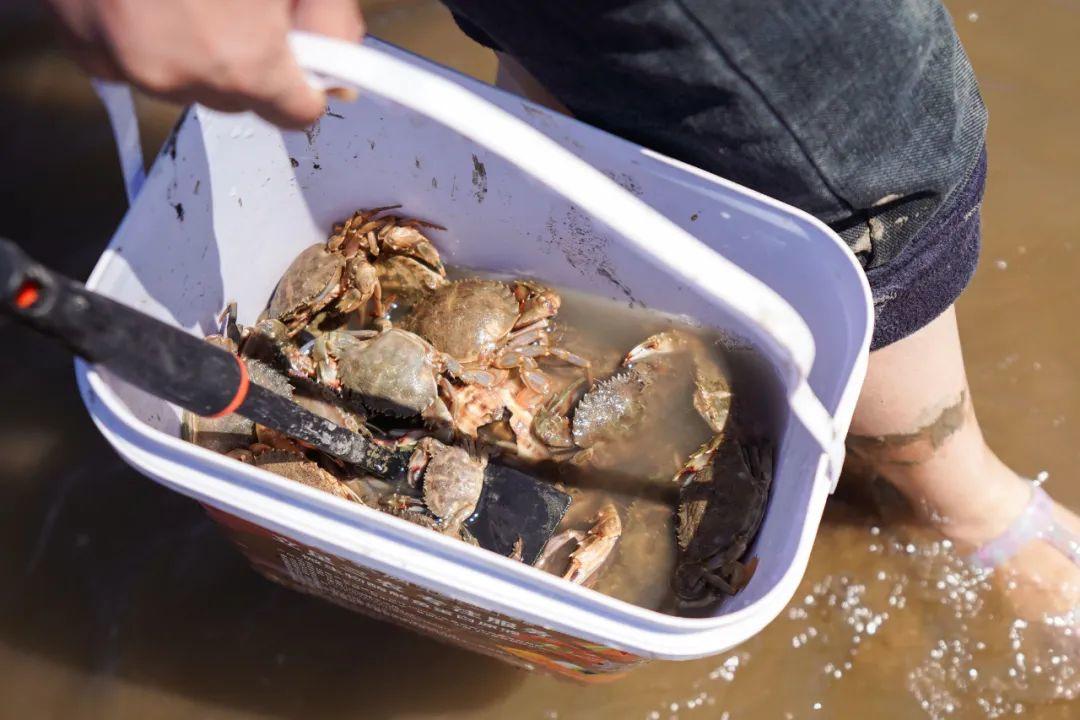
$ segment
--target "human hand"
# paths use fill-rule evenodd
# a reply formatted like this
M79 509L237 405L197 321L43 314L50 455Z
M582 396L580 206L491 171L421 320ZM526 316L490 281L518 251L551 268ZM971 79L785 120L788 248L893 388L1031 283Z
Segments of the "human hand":
M307 82L287 43L287 34L292 28L357 42L365 30L356 0L44 0L59 21L75 59L92 75L108 80L125 81L150 94L183 104L198 102L222 111L252 110L273 123L290 128L302 128L317 119L326 108L325 94Z

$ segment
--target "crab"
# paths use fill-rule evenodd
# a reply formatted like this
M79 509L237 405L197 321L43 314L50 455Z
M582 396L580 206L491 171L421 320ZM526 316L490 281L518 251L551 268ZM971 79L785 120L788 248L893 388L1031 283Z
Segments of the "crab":
M440 394L449 412L453 429L461 435L471 438L477 438L481 427L501 420L506 413L507 407L507 398L504 391L505 382L495 387L490 387L478 384L454 384L445 376L439 378Z
M451 414L453 430L459 435L474 439L481 439L485 445L505 451L522 461L537 462L559 457L560 451L556 443L546 444L536 432L536 414L542 411L546 398L527 385L517 374L505 376L494 387L455 384L444 378L440 379L441 394ZM581 379L567 383L579 388L585 381ZM564 392L556 388L551 391L558 394ZM555 382L562 380L556 376Z
M409 460L408 480L414 487L422 481L423 502L428 511L439 519L439 527L443 532L453 535L460 534L464 523L474 513L484 487L484 475L487 462L486 457L462 447L446 445L431 437L424 437L417 444Z
M549 334L550 320L558 311L561 301L559 295L550 289L531 281L517 280L507 282L483 279L466 279L452 282L421 298L400 323L401 327L420 335L437 349L451 356L467 368L491 372L495 382L506 374L498 372L516 369L523 382L538 393L545 395L550 391L550 381L535 362L538 357L553 357L589 371L590 365L584 358L553 345Z
M678 557L674 579L674 591L685 608L708 606L724 595L734 595L748 583L757 566L757 557L742 561L762 522L771 482L771 458L760 448L729 440L718 445L704 466L692 473L680 492L677 516Z
M408 436L397 441L400 448L411 445L413 449L407 471L407 482L417 493L407 491L384 493L378 506L386 512L419 525L457 538L474 545L479 544L463 525L474 512L483 489L486 457L475 454L474 449L445 445L429 435L416 440Z
M318 379L322 384L360 398L372 411L400 417L420 416L432 422L447 424L453 421L439 393L438 380L443 372L462 373L459 365L451 357L439 352L417 335L397 328L391 328L384 331L333 331L323 334L315 341L312 351Z
M401 207L396 205L358 212L336 228L328 244L332 249L343 248L347 251L356 246L363 247L373 266L381 293L388 302L401 302L409 304L447 283L445 268L435 247L422 232L421 228L445 230L442 226L393 214L378 215L384 211Z
M326 311L336 314L346 314L374 296L378 288L377 274L365 255L347 257L343 251L332 250L324 243L317 243L303 250L292 262L280 279L271 296L266 312L266 319L281 321L290 337L315 322L318 315Z
M581 383L569 385L563 392L554 394L536 411L532 427L534 435L560 456L566 456L579 465L620 468L632 459L635 471L653 475L665 471L683 473L688 466L680 460L628 451L644 432L676 434L672 439L677 445L695 442L683 427L662 427L658 421L679 409L687 391L686 371L693 371L692 405L704 422L700 436L711 435L691 457L690 472L705 462L726 425L731 401L731 392L722 371L709 355L703 342L695 336L681 331L666 331L652 336L633 348L624 358L621 369L584 391ZM688 454L694 446L690 444L684 451ZM661 441L657 446L670 445Z
M239 351L241 355L257 359L273 367L294 377L307 377L315 373L311 358L304 354L290 336L289 331L285 324L277 319L263 318L253 326L244 327L240 333Z
M357 212L336 227L328 242L315 244L303 250L292 262L280 279L271 296L265 314L266 319L281 321L290 338L305 329L318 330L323 320L330 316L341 317L366 307L370 301L374 301L374 316L383 315L384 278L390 287L402 292L407 284L410 293L417 288L432 289L445 281L445 270L433 245L418 231L421 226L438 227L424 222L379 213L401 206L387 206ZM389 258L409 258L409 262Z
M600 571L609 559L622 533L622 522L618 512L612 503L606 503L592 519L592 526L584 533L578 530L567 530L551 538L535 564L541 567L549 565L552 558L571 543L576 545L575 549L569 553L569 560L562 577L571 582L589 587L597 580Z

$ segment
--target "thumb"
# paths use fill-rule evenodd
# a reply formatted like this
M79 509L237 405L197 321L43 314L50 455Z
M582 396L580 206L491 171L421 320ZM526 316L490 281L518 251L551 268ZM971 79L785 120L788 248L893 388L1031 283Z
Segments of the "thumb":
M264 80L263 84L249 92L253 110L265 119L280 126L297 129L308 126L320 117L325 110L327 102L325 93L309 82L285 41L276 55L277 60L260 75Z

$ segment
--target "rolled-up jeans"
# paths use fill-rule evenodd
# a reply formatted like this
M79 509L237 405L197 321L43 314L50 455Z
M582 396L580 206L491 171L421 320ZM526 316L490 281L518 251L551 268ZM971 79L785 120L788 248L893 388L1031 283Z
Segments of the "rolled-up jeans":
M875 308L874 350L899 340L929 323L954 302L974 274L979 252L979 206L984 188L986 111L971 67L947 11L938 0L539 0L444 0L465 32L480 43L512 56L580 120L784 201L813 214L838 232L864 266L872 291Z

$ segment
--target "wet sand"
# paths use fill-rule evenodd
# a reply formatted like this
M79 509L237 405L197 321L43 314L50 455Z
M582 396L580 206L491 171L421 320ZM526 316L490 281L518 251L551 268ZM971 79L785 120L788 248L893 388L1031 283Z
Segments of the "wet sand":
M847 492L831 503L802 586L784 614L760 636L725 655L686 663L654 663L620 683L585 689L518 671L279 588L253 574L193 503L128 470L96 433L76 395L68 356L15 328L0 326L2 405L0 432L0 717L93 718L399 717L404 718L725 718L842 717L1075 717L1080 706L1059 696L1080 689L1080 659L1034 651L1029 630L1002 615L996 595L966 575L936 538L899 522L886 523ZM1080 61L1075 39L1080 6L1071 0L949 2L981 82L991 115L983 263L958 309L975 405L991 442L1005 460L1025 474L1049 473L1048 490L1074 509L1080 509L1078 335L1080 252L1075 203L1080 194L1080 147L1073 138L1080 105L1074 70ZM33 247L38 257L73 275L84 278L123 212L123 199L105 116L73 66L55 53L48 33L26 3L5 3L0 15L0 232ZM489 80L494 72L491 55L462 38L435 2L365 2L372 33ZM145 104L148 150L159 144L176 110L159 104Z

